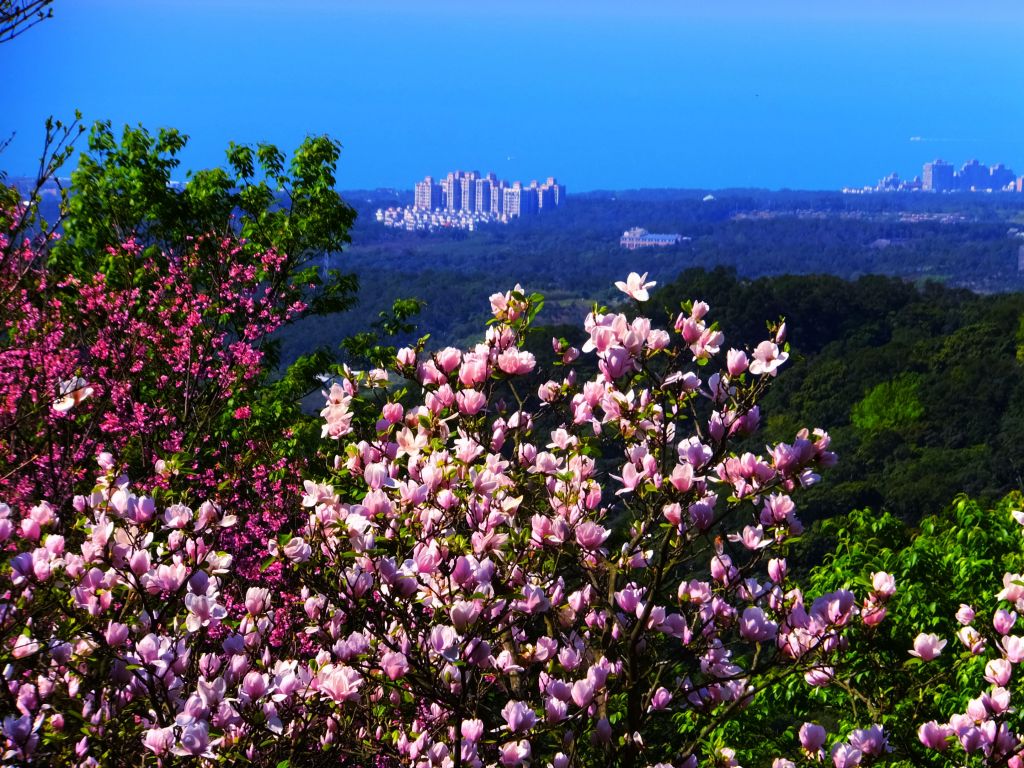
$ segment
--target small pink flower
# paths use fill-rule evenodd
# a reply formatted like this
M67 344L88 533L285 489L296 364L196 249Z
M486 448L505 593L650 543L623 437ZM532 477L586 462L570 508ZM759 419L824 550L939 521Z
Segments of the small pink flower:
M835 768L855 768L859 766L863 757L863 753L858 749L847 743L837 743L832 750L832 757Z
M774 640L778 630L778 625L774 622L767 619L762 609L756 606L748 606L743 612L740 621L739 629L742 637L755 642L763 642Z
M317 678L320 691L324 693L337 703L359 700L359 689L364 681L358 671L348 666L327 665L319 674Z
M406 674L409 670L409 664L405 655L399 652L386 652L381 659L381 667L387 677L393 681L398 679Z
M849 737L850 745L858 750L864 755L878 757L890 750L887 739L881 726L876 724L866 729L860 729L852 731Z
M949 725L941 724L934 720L925 723L920 726L918 730L918 737L922 744L931 749L938 751L945 751L950 746L950 740L954 734L953 730Z
M598 524L591 521L587 521L576 527L575 536L578 543L584 550L595 550L601 546L610 534L610 531Z
M673 697L670 691L663 687L659 687L655 692L652 697L650 705L650 709L656 711L665 709L671 701Z
M986 665L984 679L993 684L999 686L1003 686L1007 685L1012 675L1012 663L1005 659L1000 658L990 660Z
M532 753L530 742L527 740L522 740L515 742L508 742L500 746L500 763L507 768L513 768L523 765L530 760Z
M164 755L172 748L175 742L174 727L167 727L165 728L153 728L146 731L143 740L143 745L157 755Z
M513 732L526 731L532 728L537 722L537 717L533 710L521 701L509 701L502 710L501 713L507 724L509 731Z
M809 753L813 753L821 749L825 742L827 737L827 733L824 727L813 723L806 722L800 727L798 735L802 748Z
M781 352L776 344L770 341L762 341L754 351L754 358L749 367L751 374L758 375L768 374L773 377L777 375L777 369L788 359L789 353Z
M642 276L635 272L631 272L627 277L626 282L618 281L614 284L618 289L637 301L643 302L649 300L649 294L647 289L656 286L657 282L653 281L645 282L648 274L645 272Z
M727 353L727 368L729 375L735 377L747 370L749 363L746 353L742 350L730 349Z
M895 594L896 588L895 579L891 574L884 572L877 572L872 574L872 582L875 592L881 597L888 598Z
M940 638L938 635L929 633L921 633L914 639L914 646L913 650L909 651L910 655L918 657L927 662L937 658L948 642Z
M1017 612L1009 612L1003 609L995 611L993 619L993 625L997 632L1002 635L1008 634L1013 628L1017 619Z
M956 614L956 619L960 624L965 626L970 624L974 621L975 615L974 609L969 605L965 604L961 604Z

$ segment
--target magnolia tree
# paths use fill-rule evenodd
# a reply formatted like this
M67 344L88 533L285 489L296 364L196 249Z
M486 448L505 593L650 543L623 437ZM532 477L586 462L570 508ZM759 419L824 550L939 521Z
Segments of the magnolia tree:
M666 331L646 319L595 308L584 324L598 373L584 382L576 373L580 351L556 339L560 376L539 377L535 358L523 345L541 299L517 289L490 297L494 316L483 342L468 351L401 349L394 370L347 371L331 387L323 414L323 439L333 442L330 476L306 481L295 519L264 542L267 568L280 569L283 588L267 589L238 574L237 509L158 485L134 492L117 457L103 452L96 488L62 505L15 495L0 510L0 536L8 552L0 624L4 673L6 761L70 765L247 762L277 766L319 764L448 766L736 764L734 746L715 740L716 729L767 687L794 676L824 687L842 670L847 627L880 622L896 585L882 572L861 598L846 590L806 597L790 576L784 555L789 541L802 531L791 496L835 461L825 432L806 430L759 453L742 451L760 425L759 401L788 357L781 323L753 350L729 349L703 302L687 303ZM868 762L885 754L885 736L876 728L856 732L832 747L837 766ZM42 403L43 410L74 414L104 383L83 378ZM800 734L807 756L819 758L827 738L811 723ZM635 274L617 286L640 304L654 284Z
M920 726L918 736L922 744L959 762L968 761L975 765L1021 768L1024 764L1021 754L1024 747L1017 710L1013 705L1010 687L1015 667L1024 661L1024 636L1014 633L1019 611L1024 611L1024 574L1007 572L1003 575L1002 588L994 597L994 605L976 607L963 603L955 615L960 626L954 642L978 661L976 668L984 664L977 697L971 699L963 712L956 713L946 722L930 721ZM921 633L915 640L911 653L926 662L933 661L946 649L948 640L932 633ZM1024 524L1024 513L1018 510L1013 513L1018 523ZM982 610L989 621L980 623Z

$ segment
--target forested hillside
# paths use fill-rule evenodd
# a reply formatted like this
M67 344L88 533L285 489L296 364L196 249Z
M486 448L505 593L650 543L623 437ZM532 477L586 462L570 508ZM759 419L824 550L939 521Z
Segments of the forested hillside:
M810 518L824 517L861 507L884 508L911 521L945 506L959 491L990 501L1021 484L1021 468L1024 463L1024 394L1020 364L1024 353L1024 294L980 295L927 283L919 287L891 278L872 276L849 282L828 276L788 276L745 281L726 269L686 271L654 297L668 308L687 298L702 298L712 305L712 317L734 331L730 344L748 343L764 336L764 318L786 316L793 352L791 370L779 380L766 401L767 437L781 439L802 424L827 425L841 460L826 483L809 491L804 503Z

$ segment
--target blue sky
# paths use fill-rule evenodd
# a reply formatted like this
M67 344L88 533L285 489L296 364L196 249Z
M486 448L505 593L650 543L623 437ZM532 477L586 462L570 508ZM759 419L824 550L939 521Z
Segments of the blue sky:
M870 183L891 170L912 176L927 159L1002 161L1024 174L1024 3L1015 0L962 2L911 0L801 1L571 0L468 1L270 0L54 0L55 18L0 47L0 71L5 72L0 135L17 133L0 166L16 176L34 171L46 115L65 116L80 108L86 119L178 128L192 137L185 161L191 168L220 164L228 142L271 141L288 150L308 134L329 133L345 145L339 175L342 188L410 187L420 177L462 167L525 180L555 175L572 190L603 188L757 186L825 189Z

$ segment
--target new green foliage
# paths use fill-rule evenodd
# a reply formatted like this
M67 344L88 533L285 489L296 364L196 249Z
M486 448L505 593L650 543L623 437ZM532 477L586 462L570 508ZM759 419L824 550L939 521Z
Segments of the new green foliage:
M851 414L851 422L859 429L866 432L877 432L883 430L904 430L919 421L924 412L918 393L920 381L919 375L912 373L904 373L889 381L883 382L872 388L861 401L854 405Z

